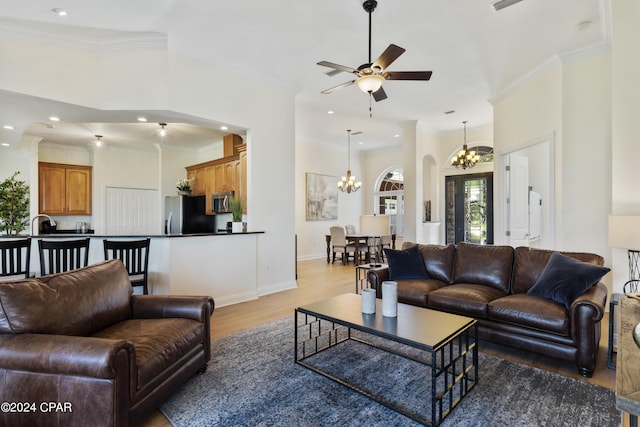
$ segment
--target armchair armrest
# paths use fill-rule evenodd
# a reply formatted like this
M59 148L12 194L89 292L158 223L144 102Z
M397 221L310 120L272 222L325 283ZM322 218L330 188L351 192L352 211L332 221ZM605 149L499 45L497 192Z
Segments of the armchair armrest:
M52 374L73 375L107 379L112 379L116 377L116 371L124 369L130 373L130 365L133 361L135 351L128 341L88 337L40 334L1 334L0 339L0 369Z
M389 280L389 272L388 267L381 267L379 268L375 268L368 270L367 275L367 279L370 285L370 287L376 290L376 298L382 298L382 291L381 285L383 281Z
M133 318L187 318L206 323L213 313L215 306L213 298L209 297L189 296L155 295L132 295L131 301Z
M578 310L584 310L585 307L591 307L593 319L592 320L596 322L601 320L605 311L606 300L608 292L606 287L603 283L599 282L577 298L574 301L571 305L570 310L572 319L576 319L578 315Z

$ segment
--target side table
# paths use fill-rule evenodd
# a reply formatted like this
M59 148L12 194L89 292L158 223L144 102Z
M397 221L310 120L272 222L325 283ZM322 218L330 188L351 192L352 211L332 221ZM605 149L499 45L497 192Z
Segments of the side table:
M361 264L356 266L356 273L355 290L356 294L361 294L362 289L369 287L367 281L367 272L372 269L377 268L382 268L388 266L385 264Z
M615 325L619 325L620 322L616 321L616 314L619 318L619 311L617 308L621 299L626 298L624 294L614 293L611 296L609 307L609 322L608 349L607 366L611 369L616 369L617 359L617 351L613 349L618 347L614 345L614 333L619 332L619 328L615 328Z
M619 410L629 413L630 427L638 427L637 418L640 413L640 364L636 363L640 356L640 348L636 345L631 333L640 320L640 301L634 298L622 298L619 303L620 323L618 353L616 376L616 406Z

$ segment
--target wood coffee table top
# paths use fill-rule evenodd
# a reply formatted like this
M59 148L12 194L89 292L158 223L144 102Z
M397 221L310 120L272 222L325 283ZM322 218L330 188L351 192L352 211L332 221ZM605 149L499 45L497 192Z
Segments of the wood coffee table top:
M397 317L386 317L382 315L382 299L376 299L376 314L363 314L361 308L361 295L353 293L348 293L300 307L298 311L315 316L375 335L416 346L424 347L429 350L436 350L448 342L453 336L477 323L475 319L467 317L399 303L398 306Z

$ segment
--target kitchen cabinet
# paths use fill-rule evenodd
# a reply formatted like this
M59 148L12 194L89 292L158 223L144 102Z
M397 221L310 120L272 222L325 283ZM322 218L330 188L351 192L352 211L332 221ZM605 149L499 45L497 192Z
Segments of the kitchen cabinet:
M186 167L187 177L193 179L192 186L192 194L197 195L204 194L206 197L206 210L207 214L212 214L211 197L213 193L232 191L242 199L243 203L243 210L246 214L246 169L247 165L246 150L246 144L237 145L237 137L233 150L235 154L218 159Z
M187 168L187 178L191 180L192 188L191 195L201 195L206 194L206 185L207 181L206 172L205 168L199 168L191 169Z
M92 168L88 166L72 165L53 163L39 162L38 177L39 212L51 215L91 215L92 197L91 187L92 183Z

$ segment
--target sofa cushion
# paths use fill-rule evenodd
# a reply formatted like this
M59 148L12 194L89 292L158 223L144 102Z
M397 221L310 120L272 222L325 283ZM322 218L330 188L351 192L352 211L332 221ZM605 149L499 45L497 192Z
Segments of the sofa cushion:
M410 279L406 280L398 280L397 284L398 302L424 307L427 307L428 294L432 291L448 285L448 283L432 279Z
M567 311L564 306L551 300L520 293L506 296L492 301L488 304L488 319L528 327L558 334L565 336L569 336L569 316Z
M476 318L487 318L487 309L488 303L498 298L506 296L506 293L492 287L477 284L461 283L442 287L429 293L427 304L429 308L437 309Z
M553 252L546 266L531 289L530 288L527 294L550 299L562 304L569 308L574 300L599 281L610 269L606 267L591 264L580 261L557 252Z
M427 273L430 278L439 280L450 284L452 281L452 277L455 254L455 246L451 244L445 246L432 244L418 244ZM403 242L403 249L416 245L415 243L407 242Z
M526 293L535 283L547 264L554 251L527 247L517 247L514 252L514 266L512 288L512 293ZM597 265L604 265L604 259L599 255L590 253L574 252L559 252L575 259Z
M397 250L386 248L384 250L389 268L389 280L412 279L425 279L429 278L418 246L412 246L402 250Z
M120 260L111 260L68 272L12 282L0 282L0 333L34 333L83 336L92 334L108 326L131 317L130 298L132 291L126 270Z
M456 244L456 252L454 268L453 283L471 283L489 286L501 291L505 293L509 292L514 250L511 246L480 245L463 243Z
M167 369L203 342L204 332L203 324L195 320L183 318L167 318L163 319L131 319L120 322L94 334L94 337L129 341L135 349L137 372L137 389L141 389L153 380L163 380L163 372L174 373Z

